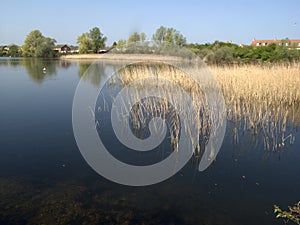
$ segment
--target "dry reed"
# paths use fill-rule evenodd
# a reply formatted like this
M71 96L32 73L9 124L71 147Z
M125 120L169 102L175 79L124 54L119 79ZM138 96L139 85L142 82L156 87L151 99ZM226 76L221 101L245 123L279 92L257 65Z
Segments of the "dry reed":
M262 132L266 150L276 150L284 147L286 140L293 144L294 138L291 129L287 130L287 125L298 126L300 121L299 105L300 101L300 64L293 64L286 66L282 65L262 66L256 66L252 65L244 66L222 67L210 67L219 82L225 98L228 112L228 119L235 122L237 130L242 126L243 130L250 130L255 134ZM238 141L238 136L234 138ZM236 136L239 133L235 132Z
M227 120L232 121L235 125L233 129L234 138L238 143L239 139L239 130L250 131L250 133L263 138L264 147L267 151L283 149L288 140L291 144L294 142L294 136L292 132L292 128L300 125L300 115L299 111L300 95L300 64L293 64L286 66L281 65L263 66L256 66L252 65L242 66L220 67L211 67L212 72L218 81L223 92L227 108ZM211 123L210 113L207 109L207 100L205 95L197 83L187 74L172 66L161 63L152 64L146 63L135 64L127 66L119 71L121 85L125 86L134 81L156 76L171 80L180 86L191 96L193 104L196 108L195 123L199 133L199 137L191 142L198 142L197 147L196 154L200 154L200 140L205 140L205 143L209 137ZM132 126L136 131L141 130L145 130L149 121L145 115L154 117L158 115L165 118L170 111L170 106L168 102L160 100L158 101L144 101L138 102L131 114ZM168 120L171 138L171 142L175 149L178 142L180 126L179 124L178 115L171 110L172 115ZM168 90L169 98L177 91L173 89L166 84L161 84L154 81L147 82L146 86L154 88L160 85ZM191 129L190 127L185 127L187 134ZM140 88L146 84L141 81ZM123 104L127 104L125 98ZM178 99L175 101L182 101L182 99ZM175 109L181 111L185 109ZM139 86L136 90L138 92Z

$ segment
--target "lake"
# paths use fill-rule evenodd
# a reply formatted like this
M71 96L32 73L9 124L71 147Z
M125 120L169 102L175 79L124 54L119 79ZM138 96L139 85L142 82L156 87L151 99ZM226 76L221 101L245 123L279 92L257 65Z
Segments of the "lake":
M300 122L287 115L285 133L287 137L284 147L268 148L262 137L265 133L260 129L254 132L250 129L243 129L243 122L241 118L238 126L234 116L228 117L224 140L216 159L206 170L199 172L197 158L192 158L180 171L170 178L160 183L147 186L135 187L118 184L105 179L93 170L84 159L77 146L72 127L72 105L77 85L90 65L91 61L44 60L40 59L0 58L0 145L0 224L177 224L205 224L209 225L226 224L252 225L257 224L284 224L282 220L276 219L273 212L275 203L285 209L300 200ZM137 156L133 159L121 153L119 147L120 143L115 143L112 131L106 114L98 114L102 129L107 130L102 136L106 144L114 147L114 154L126 160L144 164L144 158ZM94 76L83 80L95 87L106 81L105 72L113 70L116 65L113 61L103 61ZM299 118L299 107L294 110L293 117ZM162 156L158 153L150 159L156 161ZM276 131L277 137L281 131ZM108 95L108 91L101 94ZM169 144L164 144L166 149Z

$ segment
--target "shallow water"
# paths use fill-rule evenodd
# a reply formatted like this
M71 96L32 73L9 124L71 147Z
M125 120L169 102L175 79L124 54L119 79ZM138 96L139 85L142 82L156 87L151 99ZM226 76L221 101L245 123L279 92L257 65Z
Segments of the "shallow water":
M204 172L197 172L197 160L193 159L173 177L161 183L144 187L130 187L117 184L103 178L90 168L78 150L72 128L72 103L77 84L90 64L89 62L71 62L56 60L29 60L1 58L0 63L0 146L0 224L167 224L205 224L209 225L224 224L283 224L283 221L276 219L273 213L273 205L277 204L284 208L299 201L300 182L299 178L300 166L300 139L299 124L289 124L287 132L294 135L296 141L292 144L287 143L285 147L276 151L266 151L260 133L254 134L249 130L238 129L239 143L234 137L233 132L235 125L234 121L228 121L223 144L215 162ZM101 71L86 81L91 83L96 87L107 79L100 74L114 67L111 63L102 63ZM108 145L114 146L115 154L118 154L118 144L114 142L108 126L105 122L102 128L108 131L102 135ZM157 158L162 156L156 153Z

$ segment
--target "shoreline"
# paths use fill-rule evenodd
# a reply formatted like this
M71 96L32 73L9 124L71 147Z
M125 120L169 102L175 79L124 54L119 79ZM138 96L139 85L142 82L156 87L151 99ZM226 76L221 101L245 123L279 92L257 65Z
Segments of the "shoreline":
M120 54L106 53L104 54L82 54L64 55L59 57L60 59L73 60L95 59L114 60L141 60L139 59L148 60L164 60L171 61L178 60L178 57L174 56L153 55L149 54Z

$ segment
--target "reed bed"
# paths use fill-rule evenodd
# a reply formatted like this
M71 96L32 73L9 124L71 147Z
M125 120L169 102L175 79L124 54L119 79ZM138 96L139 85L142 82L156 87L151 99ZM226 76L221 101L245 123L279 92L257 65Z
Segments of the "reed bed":
M292 64L290 65L254 66L255 65L224 67L211 67L212 72L216 77L222 89L227 106L228 120L234 122L236 129L249 130L254 134L262 133L265 150L275 150L284 148L287 141L293 144L294 138L291 128L299 126L300 120L300 64ZM289 130L286 126L291 126ZM234 132L237 136L239 132ZM236 135L235 140L239 139Z
M233 132L235 141L239 142L239 131L249 131L250 134L262 139L266 151L274 151L285 148L284 147L288 141L291 145L294 141L293 129L300 125L300 64L294 64L286 66L281 65L263 66L251 65L243 66L211 67L210 69L221 87L227 107L227 120L234 124ZM203 88L216 88L214 87L201 87L189 75L174 67L163 63L152 63L144 62L144 63L128 65L119 71L120 85L124 87L134 81L140 81L140 85L135 88L137 92L146 86L153 89L159 86L164 88L168 94L168 98L174 100L178 105L185 100L180 98L174 99L173 96L178 90L164 82L152 80L144 82L145 78L151 77L164 78L167 80L172 80L191 96L192 103L196 110L194 115L183 115L187 118L193 118L195 126L199 134L197 138L191 137L193 143L197 142L197 147L195 151L195 155L199 155L203 147L209 138L211 123L210 112L207 107L208 103ZM170 102L160 99L156 101L144 99L137 103L132 109L130 116L132 122L131 127L135 132L138 137L139 132L146 132L150 118L158 116L164 118L169 126L171 143L175 151L178 146L178 141L180 134L180 129L185 129L186 133L191 134L193 128L188 126L181 128L179 121L180 119L176 111L181 112L187 109L181 108L175 110L170 106ZM115 84L116 80L112 80L110 84ZM125 98L122 103L127 104ZM154 129L162 129L158 127Z
M207 101L205 95L198 83L193 80L189 75L175 67L170 65L158 62L154 63L144 62L136 64L132 64L125 67L118 72L121 83L123 87L128 85L134 81L138 81L134 88L137 92L146 87L154 90L158 90L157 94L166 97L165 99L156 99L151 98L151 93L149 99L141 99L132 109L130 117L133 129L137 134L140 130L145 131L151 118L158 117L164 118L169 128L171 144L174 150L178 150L178 144L180 133L180 129L185 129L185 133L188 134L192 144L196 146L195 152L200 153L200 138L204 136L208 137L209 128L210 126L209 111L204 109L207 108ZM178 95L178 91L170 81L181 87L186 93L188 93L194 108L193 115L191 115L191 111L185 108L182 103L186 101L185 96ZM180 120L187 120L193 118L193 125L185 123L183 128L180 127ZM178 108L174 108L174 104L180 107ZM196 129L198 136L194 135ZM125 98L123 104L127 104ZM179 118L179 112L183 118ZM208 139L202 138L201 140L206 140Z

